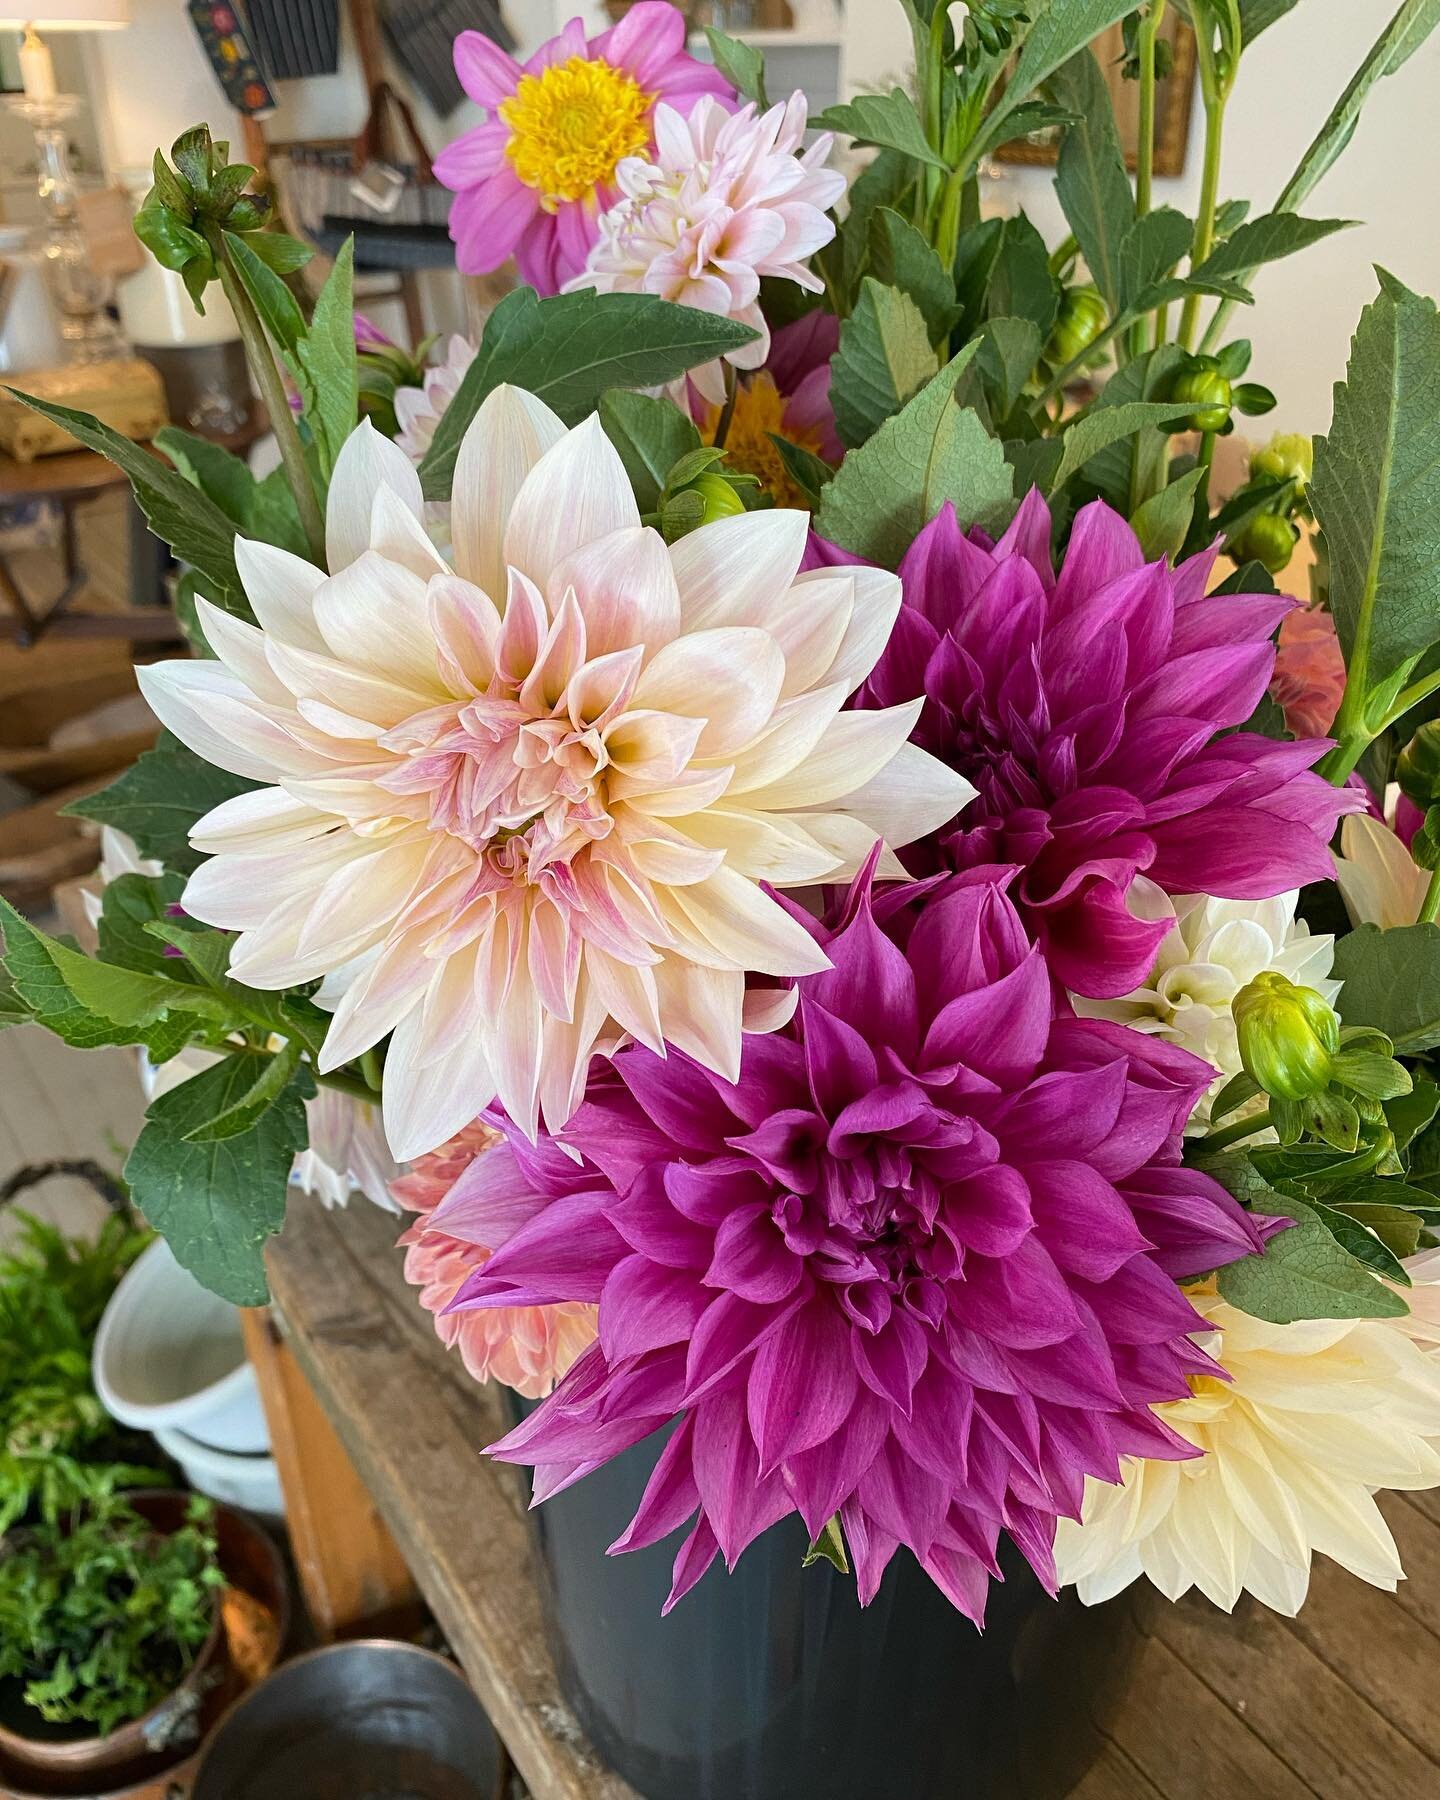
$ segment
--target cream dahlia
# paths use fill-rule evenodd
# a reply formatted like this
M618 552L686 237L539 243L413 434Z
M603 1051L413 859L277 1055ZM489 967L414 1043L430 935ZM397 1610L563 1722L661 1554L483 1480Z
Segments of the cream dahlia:
M141 670L143 690L167 727L209 761L267 785L223 804L197 823L191 841L210 858L189 881L183 903L196 918L238 933L229 965L238 979L272 990L321 977L336 1006L320 1065L332 1070L388 1037L384 1116L392 1154L406 1161L444 1141L496 1096L525 1133L563 1124L578 1101L590 1057L632 1037L659 1052L672 1043L731 1079L738 1070L746 972L795 977L827 966L815 939L763 889L847 878L883 833L899 845L951 818L974 790L907 740L920 702L873 712L841 711L882 650L901 603L898 578L874 568L829 568L799 575L809 516L775 509L709 523L671 546L642 525L622 463L594 416L570 431L534 396L502 386L486 399L460 449L452 503L453 570L422 530L420 481L404 453L362 424L337 460L327 515L327 573L271 545L237 539L236 558L259 628L200 602L215 661L175 661ZM773 1024L774 999L757 995L752 1024Z
M1334 941L1331 935L1312 935L1304 921L1296 918L1297 890L1264 900L1222 900L1199 894L1171 897L1147 878L1137 875L1129 891L1129 908L1138 919L1171 921L1147 982L1119 1000L1072 999L1081 1016L1107 1018L1180 1045L1210 1064L1218 1074L1190 1117L1187 1134L1203 1133L1208 1127L1211 1103L1217 1092L1242 1067L1231 1004L1238 991L1260 973L1272 969L1334 1001L1341 984L1330 978Z
M732 115L711 96L702 96L688 118L664 103L655 108L655 161L629 156L615 170L622 196L600 220L599 236L584 269L568 286L652 294L752 325L758 337L727 356L738 369L759 369L770 351L769 331L758 300L761 276L781 277L819 293L824 284L803 264L836 234L829 210L845 192L845 177L823 166L833 139L825 133L803 150L807 111L803 93L757 117L753 102ZM724 399L723 371L715 362L691 373L690 380L712 404Z
M1189 1294L1211 1329L1195 1341L1221 1363L1230 1379L1192 1378L1192 1398L1156 1406L1155 1413L1201 1453L1189 1462L1123 1458L1121 1486L1087 1481L1081 1523L1062 1519L1054 1545L1061 1582L1073 1582L1084 1602L1098 1604L1145 1574L1166 1597L1176 1600L1193 1585L1228 1612L1244 1590L1289 1617L1306 1599L1312 1554L1325 1553L1360 1578L1392 1592L1403 1574L1395 1544L1372 1496L1379 1488L1419 1490L1440 1484L1440 1291L1433 1257L1411 1260L1410 1317L1269 1324L1237 1311L1211 1292Z
M1348 816L1342 823L1340 852L1336 859L1336 879L1352 924L1372 923L1384 928L1413 925L1417 920L1429 885L1429 873L1415 863L1405 842L1390 825L1365 812Z
M401 386L395 391L394 406L399 430L395 441L418 467L429 449L441 417L455 396L477 352L476 345L459 334L453 334L446 343L444 357L426 370L422 386Z

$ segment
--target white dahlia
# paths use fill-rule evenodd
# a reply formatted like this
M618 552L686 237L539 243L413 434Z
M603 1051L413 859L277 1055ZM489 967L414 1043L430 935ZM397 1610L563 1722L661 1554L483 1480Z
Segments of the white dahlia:
M1429 872L1416 865L1404 841L1389 825L1365 813L1351 815L1342 822L1340 852L1336 859L1338 887L1353 924L1373 923L1383 928L1413 925L1418 919L1430 881Z
M1269 1324L1241 1313L1210 1292L1189 1294L1211 1329L1195 1341L1221 1364L1231 1379L1192 1378L1192 1398L1155 1407L1156 1415L1203 1454L1181 1463L1123 1457L1119 1487L1087 1480L1081 1522L1061 1520L1054 1545L1059 1576L1088 1604L1103 1602L1144 1574L1171 1600L1195 1586L1227 1612L1245 1590L1280 1613L1293 1617L1306 1597L1313 1553L1325 1554L1368 1583L1393 1591L1403 1574L1394 1540L1372 1496L1379 1489L1419 1490L1440 1484L1440 1272L1433 1256L1411 1259L1410 1317Z
M1219 1089L1242 1068L1231 1004L1237 992L1259 974L1271 969L1335 1002L1341 984L1330 977L1335 939L1329 934L1312 935L1304 921L1296 918L1297 891L1262 900L1223 900L1200 894L1172 897L1146 878L1137 876L1130 890L1131 911L1146 919L1173 918L1172 928L1162 941L1148 982L1128 995L1111 1001L1071 997L1081 1016L1107 1018L1171 1041L1210 1063L1219 1073L1191 1116L1187 1133L1207 1130L1211 1103Z
M383 1110L392 1154L406 1161L442 1143L496 1096L526 1132L562 1125L578 1102L590 1057L629 1036L660 1051L671 1042L731 1078L738 1072L746 971L794 977L829 965L811 935L762 888L847 879L881 834L898 846L950 819L974 790L907 740L921 702L878 712L841 710L885 646L901 599L898 578L875 568L828 568L797 575L809 524L805 512L759 511L707 524L671 546L640 520L622 463L594 416L570 431L534 396L502 386L487 398L462 444L453 487L453 570L422 530L420 481L404 453L362 424L336 462L327 516L327 573L274 546L237 539L236 559L259 629L201 602L206 634L220 661L169 661L139 672L149 703L171 731L211 762L267 785L220 805L196 825L191 841L209 857L186 886L185 910L237 935L229 965L238 979L271 990L323 977L336 1006L320 1065L333 1070L389 1035ZM752 1025L773 1024L775 999L759 995Z
M824 285L804 264L836 234L829 211L846 191L845 176L824 167L833 139L824 133L803 149L808 105L798 91L757 118L753 102L732 114L711 96L702 96L687 118L663 102L654 112L655 161L632 155L619 162L614 175L622 196L603 216L585 268L567 287L651 294L749 324L760 336L726 357L739 369L759 369L769 355L769 331L759 303L761 276L783 277L818 293ZM720 363L711 363L689 377L712 404L725 398Z
M462 381L477 353L477 346L459 334L453 334L446 343L444 358L426 370L422 385L397 387L394 396L394 407L399 428L395 441L417 467L429 449L441 418L458 391Z

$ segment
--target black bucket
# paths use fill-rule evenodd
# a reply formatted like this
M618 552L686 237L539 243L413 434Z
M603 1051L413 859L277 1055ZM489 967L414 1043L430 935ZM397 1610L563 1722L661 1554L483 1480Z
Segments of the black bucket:
M903 1549L893 1560L870 1607L859 1608L853 1580L823 1562L802 1570L807 1537L797 1517L783 1521L747 1549L732 1575L718 1561L668 1618L660 1618L678 1540L612 1558L604 1553L632 1516L665 1437L659 1433L534 1510L549 1629L565 1696L602 1757L649 1800L1060 1800L1100 1752L1098 1724L1121 1687L1140 1639L1128 1606L1084 1609L1070 1592L1053 1601L1008 1541L1001 1550L1005 1582L992 1585L984 1634L954 1610Z

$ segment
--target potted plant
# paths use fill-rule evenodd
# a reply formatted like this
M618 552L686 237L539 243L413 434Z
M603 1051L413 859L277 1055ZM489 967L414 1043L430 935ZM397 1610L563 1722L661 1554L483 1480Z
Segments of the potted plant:
M111 1771L195 1741L205 1692L221 1680L222 1637L219 1594L226 1581L218 1556L215 1505L199 1496L149 1495L138 1499L97 1491L84 1509L64 1518L40 1521L13 1531L0 1548L0 1752L18 1767L56 1777Z

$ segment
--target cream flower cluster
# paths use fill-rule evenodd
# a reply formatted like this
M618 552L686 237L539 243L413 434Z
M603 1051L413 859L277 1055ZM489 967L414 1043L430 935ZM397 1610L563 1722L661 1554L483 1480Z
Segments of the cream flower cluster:
M1237 1311L1211 1292L1190 1294L1209 1327L1195 1341L1221 1364L1229 1380L1198 1377L1192 1398L1156 1407L1157 1414L1202 1454L1187 1462L1123 1459L1121 1486L1087 1482L1081 1523L1062 1519L1055 1544L1058 1573L1089 1605L1108 1599L1144 1574L1171 1600L1195 1587L1228 1612L1244 1591L1289 1617L1305 1602L1313 1554L1325 1554L1366 1582L1393 1591L1403 1574L1396 1546L1373 1497L1377 1489L1420 1490L1440 1482L1440 1253L1433 1251L1408 1262L1410 1315L1396 1319L1312 1320L1276 1326Z
M655 109L655 161L630 156L619 163L615 175L623 197L604 215L584 272L568 286L651 294L749 324L760 336L727 357L738 369L759 369L769 353L769 333L759 302L761 276L781 277L818 293L824 284L804 263L836 233L829 211L846 191L845 177L824 167L833 139L824 133L803 149L808 106L799 91L758 117L753 102L732 115L711 96L702 97L688 118L663 103ZM725 397L719 363L691 372L691 381L712 404Z
M208 857L186 886L186 911L236 935L230 965L237 978L268 990L325 977L322 997L336 1004L320 1063L330 1071L388 1037L383 1114L392 1155L406 1161L443 1142L496 1096L526 1133L563 1124L579 1100L591 1056L631 1037L659 1051L671 1043L733 1079L743 1026L773 1027L794 990L745 996L746 972L793 977L829 966L813 937L764 888L846 879L883 834L898 846L952 818L974 789L908 741L921 701L876 712L842 710L884 649L901 600L898 578L868 566L800 572L809 515L776 509L717 520L670 545L642 523L623 464L594 415L571 431L533 395L502 386L486 398L461 446L452 496L453 568L424 533L419 478L404 453L362 424L338 458L327 505L327 571L268 544L237 539L236 560L259 628L200 601L205 632L219 660L167 662L140 671L143 690L164 725L207 760L263 784L200 819L191 840Z
M1329 934L1312 935L1304 921L1296 918L1297 893L1293 891L1267 900L1221 900L1198 894L1172 898L1147 878L1136 877L1128 901L1136 916L1153 920L1173 918L1172 928L1162 941L1149 982L1120 999L1097 1001L1074 997L1075 1009L1084 1016L1107 1018L1180 1045L1211 1064L1219 1074L1191 1116L1186 1133L1197 1134L1208 1129L1211 1102L1223 1084L1242 1069L1231 1004L1236 994L1260 973L1271 969L1335 1002L1341 984L1330 978L1334 941Z

